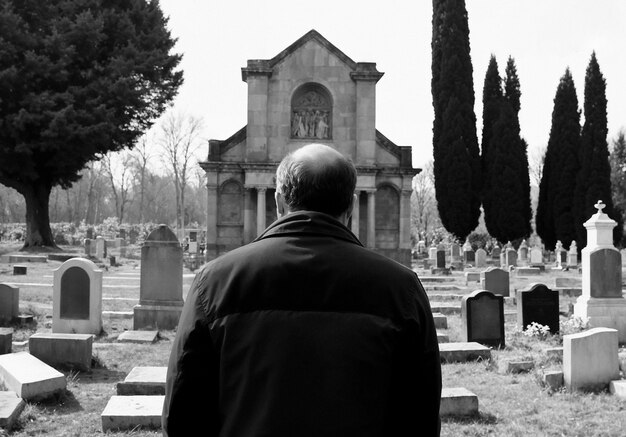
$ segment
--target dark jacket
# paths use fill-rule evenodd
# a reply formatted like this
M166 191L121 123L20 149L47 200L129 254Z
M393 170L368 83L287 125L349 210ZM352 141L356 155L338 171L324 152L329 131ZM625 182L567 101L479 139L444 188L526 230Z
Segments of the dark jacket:
M296 212L277 220L255 241L211 261L196 276L187 297L170 357L163 417L164 435L171 437L192 436L247 437L274 436L304 437L438 436L441 375L437 337L428 300L421 284L413 271L364 247L348 229L330 216L313 212Z

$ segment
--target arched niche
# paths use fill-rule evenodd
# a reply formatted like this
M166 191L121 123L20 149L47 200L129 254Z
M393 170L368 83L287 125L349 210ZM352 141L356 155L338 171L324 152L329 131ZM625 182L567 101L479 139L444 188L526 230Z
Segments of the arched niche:
M306 83L297 88L292 96L291 105L291 138L296 139L314 139L327 140L332 139L332 97L329 91L323 85L316 83Z

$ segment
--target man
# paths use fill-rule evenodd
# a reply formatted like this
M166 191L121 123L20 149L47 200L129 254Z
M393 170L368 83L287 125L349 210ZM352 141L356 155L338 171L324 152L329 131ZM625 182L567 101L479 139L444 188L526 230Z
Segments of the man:
M355 200L356 170L352 163L331 147L312 143L287 156L277 168L275 197L279 219L252 243L232 251L207 264L196 277L187 297L169 362L163 418L164 436L213 436L228 437L283 436L296 437L439 436L439 408L441 388L441 371L436 333L428 300L415 272L364 247L347 227Z

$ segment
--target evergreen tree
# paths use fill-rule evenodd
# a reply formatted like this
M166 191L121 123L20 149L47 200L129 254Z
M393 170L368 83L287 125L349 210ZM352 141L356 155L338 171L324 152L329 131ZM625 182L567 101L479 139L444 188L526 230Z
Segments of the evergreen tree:
M473 72L470 55L468 19L464 0L433 0L432 69L432 78L431 87L435 117L433 125L433 150L436 198L442 223L447 230L463 242L471 231L477 226L480 213L480 182L481 164L476 129L476 120L474 108Z
M626 212L626 138L624 130L620 130L617 137L613 141L613 146L609 158L611 170L611 185L613 205L617 216L623 223L624 212ZM619 247L625 247L624 235L623 234Z
M576 182L576 176L579 168L578 155L580 148L580 114L575 86L569 67L560 80L554 100L554 104L551 127L540 188L536 219L536 227L538 235L542 238L546 248L554 248L557 240L561 241L564 247L568 247L576 237L572 204Z
M581 247L585 247L587 234L583 224L587 220L596 212L594 205L598 200L602 200L606 206L603 211L607 215L621 224L622 220L617 214L613 206L611 187L611 173L607 140L607 112L606 83L597 61L595 52L593 52L586 71L584 97L584 116L585 120L582 130L580 158L581 165L576 184L575 211L575 228L577 236L577 242ZM621 239L621 225L614 228L614 240L617 244Z
M485 173L489 176L485 181L484 189L483 204L486 225L489 233L501 243L529 236L530 232L530 186L528 170L528 161L526 153L526 144L521 137L518 115L521 93L519 81L513 59L509 57L504 84L505 94L500 98L496 107L498 115L497 121L493 124L488 148L490 156Z
M502 81L499 74L497 61L493 53L490 58L484 81L483 92L483 110L482 119L483 123L481 143L481 156L483 189L486 189L490 180L489 169L493 166L490 162L490 152L489 147L492 135L494 125L498 119L503 96L502 85ZM483 196L482 200L484 208L488 199Z
M50 228L48 205L52 187L59 185L66 189L79 179L81 170L91 161L99 159L108 152L130 147L163 111L175 95L182 82L182 73L176 70L182 56L169 54L175 43L166 27L167 22L156 0L129 0L122 2L95 0L61 0L52 2L32 0L4 0L0 9L0 140L0 183L16 190L25 197L27 232L24 248L47 246L55 246Z

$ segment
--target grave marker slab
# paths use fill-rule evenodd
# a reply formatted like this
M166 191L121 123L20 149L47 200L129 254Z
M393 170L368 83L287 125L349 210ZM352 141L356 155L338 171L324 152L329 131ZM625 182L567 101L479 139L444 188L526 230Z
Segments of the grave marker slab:
M462 387L453 387L451 388L442 388L440 407L440 416L473 416L478 414L478 398L474 393Z
M436 254L436 268L441 269L446 267L446 260L445 251L443 250L438 250Z
M161 416L163 408L164 396L112 396L101 414L102 426L102 432L131 430L138 427L150 429L161 429Z
M440 354L440 358L442 362L463 362L479 360L486 360L491 358L491 349L488 347L476 342L450 342L448 343L443 343L439 344Z
M476 267L479 268L485 267L487 263L486 261L487 255L487 253L484 249L480 248L476 251L475 257L476 261L475 262Z
M165 366L160 367L156 366L137 366L132 369L123 381L117 384L117 394L126 396L133 395L165 395L165 390L167 367Z
M526 330L529 325L534 322L549 326L551 335L559 332L559 295L557 291L552 290L543 284L534 283L529 285L526 289L518 290L516 295L517 303L517 324L520 329Z
M13 328L0 328L0 355L11 353L12 349L12 342Z
M123 333L118 336L118 342L139 343L153 343L157 341L158 335L158 331L140 331L135 330L131 331L127 331Z
M134 329L173 329L177 327L183 305L182 290L183 250L175 234L165 225L161 225L149 234L141 249L140 301L138 305L134 307Z
M618 351L618 331L610 328L594 328L581 333L563 336L563 369L565 385L569 390L601 390L606 388L612 380L619 380Z
M484 290L477 290L462 298L461 304L461 314L462 318L461 335L462 342L475 342L486 345L496 347L505 347L504 324L504 314L503 297Z
M14 276L21 275L26 275L27 273L27 266L23 265L14 265L13 268L13 274Z
M61 333L100 334L102 327L102 273L92 261L82 258L72 258L64 263L53 272L53 309L52 332Z
M481 273L481 288L495 294L499 294L506 297L510 295L509 274L507 271L496 267L490 267Z
M107 253L106 241L105 240L102 236L97 236L95 240L95 245L96 249L95 254L96 258L100 259L104 259L106 257Z
M541 248L537 247L533 247L530 252L530 262L531 266L534 265L539 265L543 264L543 253Z
M615 380L610 382L609 387L609 392L615 396L621 399L626 400L626 380Z
M17 396L16 392L10 391L0 391L0 428L7 430L11 430L13 427L17 419L26 405L24 400Z
M19 288L8 284L0 283L0 326L7 326L19 316Z
M44 399L58 392L66 389L66 379L64 375L27 352L20 352L3 355L0 355L0 380L8 390L13 391L20 397L26 400L39 400Z
M91 371L93 337L91 334L43 333L37 333L29 337L29 353L47 364L57 368L70 369L74 369L82 371Z

